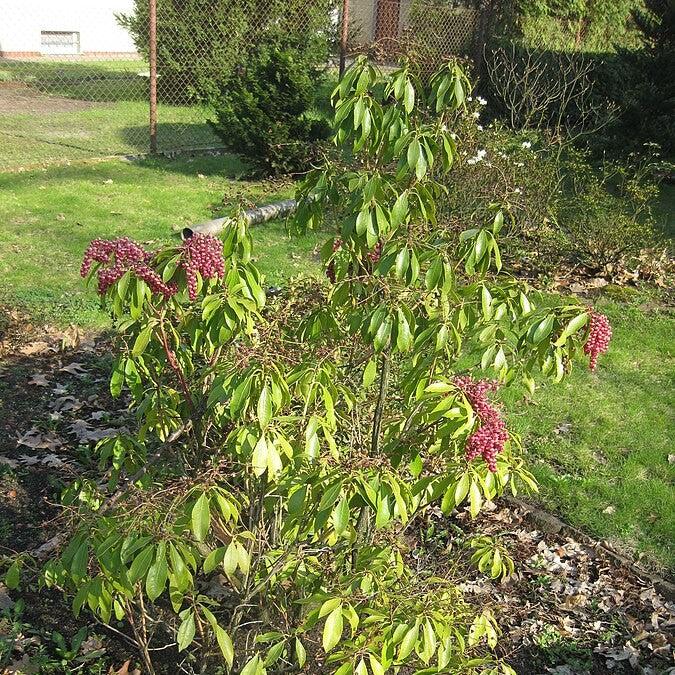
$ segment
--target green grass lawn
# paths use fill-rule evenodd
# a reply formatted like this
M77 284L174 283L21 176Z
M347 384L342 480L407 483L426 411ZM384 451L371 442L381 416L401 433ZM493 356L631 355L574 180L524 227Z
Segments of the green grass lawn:
M164 242L176 238L172 228L196 223L228 212L242 201L260 203L291 196L292 188L287 185L250 181L236 181L231 178L242 171L241 163L230 156L179 160L158 159L132 163L115 160L14 173L0 174L0 273L6 282L0 296L4 301L18 304L48 321L96 327L104 324L107 317L99 310L94 290L84 288L78 272L83 252L92 238L127 236L146 242ZM312 268L314 250L318 241L316 234L290 240L282 223L272 223L256 227L255 236L260 266L270 284L278 284L289 276Z
M507 398L511 428L522 435L535 473L541 484L541 500L547 507L559 511L568 522L643 555L646 562L675 570L673 535L675 531L675 466L667 459L672 452L675 366L672 313L644 294L622 290L620 301L605 293L595 304L610 316L615 331L610 353L601 359L597 374L590 374L580 362L565 385L542 388L523 405L522 392L512 391ZM98 329L107 323L92 290L85 289L78 273L82 253L91 238L127 235L147 243L172 240L174 227L197 222L226 211L243 200L259 203L289 196L292 186L275 183L235 180L244 168L232 157L212 157L190 160L106 161L0 175L0 272L4 280L0 301L25 307L40 319ZM258 260L269 284L279 284L292 274L317 270L315 254L320 238L315 235L290 239L279 222L254 228L253 232Z
M149 114L147 65L142 61L23 61L0 59L0 160L4 167L13 168L44 162L71 160L121 154L147 153L149 149ZM158 108L158 150L171 150L186 148L221 146L221 142L206 122L210 114L207 108L197 105L168 105L160 101Z
M609 352L600 358L597 373L590 373L582 363L576 364L571 376L561 385L550 385L536 391L531 401L523 406L523 392L511 390L506 398L510 428L521 434L541 489L540 497L547 506L562 513L567 521L626 550L637 551L647 564L675 569L675 465L669 459L675 451L675 324L673 313L648 302L639 293L633 300L618 302L605 297L593 302L597 308L608 315L613 327L613 337Z

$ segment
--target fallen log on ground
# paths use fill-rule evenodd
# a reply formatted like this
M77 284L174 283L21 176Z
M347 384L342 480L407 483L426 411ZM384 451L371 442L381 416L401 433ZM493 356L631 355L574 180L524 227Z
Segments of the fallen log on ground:
M297 203L295 199L289 199L245 210L242 215L248 225L253 225L267 222L274 219L286 217L294 212L297 207ZM181 238L187 239L198 233L202 234L217 235L230 223L234 221L234 217L222 217L183 228L181 232Z

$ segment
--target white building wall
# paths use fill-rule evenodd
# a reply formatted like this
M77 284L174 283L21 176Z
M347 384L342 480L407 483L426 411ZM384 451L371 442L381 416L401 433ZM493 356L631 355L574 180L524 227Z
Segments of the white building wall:
M133 0L0 0L0 53L7 55L38 55L44 52L41 45L41 31L63 31L79 33L79 53L96 53L133 54L136 50L130 35L116 23L114 14L119 12L130 13L133 8Z

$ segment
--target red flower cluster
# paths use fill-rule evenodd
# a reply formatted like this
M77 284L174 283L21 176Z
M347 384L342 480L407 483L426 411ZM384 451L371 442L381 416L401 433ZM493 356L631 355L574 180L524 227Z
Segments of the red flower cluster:
M584 352L590 356L590 361L589 366L591 371L596 371L598 355L606 353L612 336L612 330L608 318L604 315L591 310L589 334L588 338L584 346Z
M189 299L194 300L197 295L197 272L205 279L218 277L222 278L224 274L223 246L220 240L213 236L197 233L185 241L182 247L183 258L180 264L185 271L187 279Z
M166 285L159 275L148 266L148 262L152 257L152 253L147 252L138 244L125 237L114 240L106 240L96 239L90 243L85 253L80 273L83 278L89 273L94 262L98 262L104 265L109 265L98 270L98 291L101 295L105 294L109 287L120 279L127 271L131 271L137 277L145 281L154 293L160 293L167 297L173 295L178 288L174 284Z
M491 403L487 397L487 393L495 391L498 387L498 382L486 380L475 380L469 376L460 376L453 380L469 401L480 422L479 428L471 434L467 440L465 451L467 460L471 461L481 454L491 472L496 472L496 456L503 450L505 442L509 439L508 432L499 412Z
M328 265L325 272L326 276L331 282L331 283L335 283L336 277L334 261L332 259ZM342 244L341 238L336 238L333 244L333 253L337 252L341 248Z
M366 255L372 263L377 264L381 258L382 246L382 242L378 241L372 251L371 251Z

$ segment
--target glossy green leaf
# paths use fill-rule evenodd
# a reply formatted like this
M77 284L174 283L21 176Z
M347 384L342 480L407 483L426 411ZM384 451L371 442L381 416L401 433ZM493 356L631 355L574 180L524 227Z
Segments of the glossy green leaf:
M192 531L197 541L204 541L209 530L211 518L209 500L207 494L203 493L196 502L193 507L191 513Z
M325 623L322 638L322 643L324 651L327 653L335 647L341 639L343 631L343 624L342 605L338 605L328 616Z

